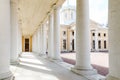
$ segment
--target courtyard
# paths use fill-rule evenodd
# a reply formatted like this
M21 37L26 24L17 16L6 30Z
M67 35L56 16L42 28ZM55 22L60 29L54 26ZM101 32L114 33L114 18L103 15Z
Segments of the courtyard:
M98 73L104 76L106 76L108 74L109 62L109 57L107 56L109 56L108 52L91 52L90 55L91 59L91 63L93 67L94 68L98 70ZM75 65L76 55L76 53L62 53L61 56L64 61L70 64Z

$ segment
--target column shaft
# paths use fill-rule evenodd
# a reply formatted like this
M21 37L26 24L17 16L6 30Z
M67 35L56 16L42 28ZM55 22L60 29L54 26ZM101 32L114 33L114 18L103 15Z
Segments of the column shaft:
M9 34L11 34L10 19L10 0L0 0L0 20L1 18L0 23L0 80L11 77L12 75L12 74L9 69L10 59L10 49L11 45L10 47L11 43L10 45L11 41L10 43L11 39L11 35ZM8 80L10 80L9 78Z
M115 0L117 1L111 0L109 0L109 13L108 18L109 16L108 20L109 28L109 33L108 31L109 35L108 33L109 37L109 67L110 65L109 70L110 70L109 72L109 76L108 74L107 80L120 80L120 36L116 36L120 34L120 3L119 5L120 1L120 0Z
M40 45L39 43L40 47L40 55L42 52L42 26L40 26Z
M54 12L54 50L53 59L60 60L61 60L60 53L60 14L59 13L60 7L55 7Z
M14 2L13 4L11 1L11 56L10 54L11 58L10 56L11 64L18 64L18 60L19 62L18 58L18 54L22 53L21 52L21 51L20 48L21 50L20 45L20 36L21 38L20 33L21 35L20 30L22 29L19 28L17 14L17 3Z
M78 73L78 74L87 75L91 75L96 74L96 72L92 67L90 63L90 34L89 19L89 0L77 0L77 12L76 16L77 14L76 19L76 64L74 68L72 68L72 71Z
M38 30L38 52L39 54L41 50L40 47L40 27Z
M46 32L46 22L43 26L43 54L46 54L47 45L45 44L47 43L46 40L47 42L46 38L47 40L46 35L47 35Z
M53 57L54 48L52 47L54 47L53 44L53 14L49 15L49 22L48 35L48 57L51 58Z
M76 23L76 44L77 42L76 47L77 45L76 50L76 67L79 69L92 69L90 62L90 35L89 20L89 6L88 2L90 1L86 0L77 0L77 15L76 20L77 18Z
M41 36L40 42L40 46L41 50L40 55L43 55L43 23L40 28L40 38Z

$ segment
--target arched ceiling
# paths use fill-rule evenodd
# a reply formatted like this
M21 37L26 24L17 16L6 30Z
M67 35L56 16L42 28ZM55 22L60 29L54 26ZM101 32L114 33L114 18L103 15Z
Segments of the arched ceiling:
M32 35L39 26L47 16L47 13L51 11L53 7L54 4L58 4L60 5L65 1L63 0L18 0L17 4L18 10L18 16L19 26L20 26L22 30L22 34L25 35Z

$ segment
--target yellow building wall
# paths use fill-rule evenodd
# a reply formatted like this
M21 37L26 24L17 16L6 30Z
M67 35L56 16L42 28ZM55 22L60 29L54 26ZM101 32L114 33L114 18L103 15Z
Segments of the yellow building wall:
M30 44L30 52L32 52L32 37L31 35L29 39L30 43L29 46Z

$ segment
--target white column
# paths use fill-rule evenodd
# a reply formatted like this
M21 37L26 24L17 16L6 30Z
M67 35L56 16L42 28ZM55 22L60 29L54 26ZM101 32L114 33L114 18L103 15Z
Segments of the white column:
M36 31L35 36L35 52L38 53L38 35Z
M49 14L49 22L48 35L48 58L52 58L53 56L54 49L53 46L54 48L53 43L53 14Z
M39 48L41 48L40 45L40 27L38 30L38 53L40 54L41 49Z
M43 23L40 28L40 38L41 36L40 42L40 47L41 45L40 49L41 48L40 56L44 55L43 54Z
M18 25L17 11L17 3L13 2L11 2L11 56L10 54L11 57L10 58L11 64L18 64L19 59L18 61L18 55L20 52L20 47L19 43L20 35L19 37L20 33L20 29Z
M36 36L37 37L36 44L36 49L37 47L36 51L39 55L39 31L37 29Z
M75 30L74 30L74 47L75 47L75 50L74 51L76 52L76 28L75 28ZM76 26L75 26L76 27Z
M34 44L33 42L34 45L33 50L34 48L33 52L37 53L37 35L35 31L33 38L34 42L33 40Z
M40 47L40 56L42 52L42 26L40 26L40 45L39 43Z
M46 45L47 41L46 38L47 40L46 34L47 36L46 29L46 22L43 26L43 54L46 54L47 44Z
M32 51L35 52L35 33L32 37Z
M19 25L17 26L19 26L18 33L19 34L18 37L19 38L18 41L19 50L17 51L19 51L18 54L21 55L22 53L22 31Z
M7 78L10 78L12 75L12 74L9 69L10 59L10 48L11 46L10 47L11 43L10 45L11 41L10 43L11 39L11 35L9 34L11 34L10 19L10 0L0 0L0 80ZM7 79L9 80L11 79Z
M77 7L76 22L76 63L74 67L73 69L72 67L72 71L79 74L86 76L87 75L92 75L97 73L96 70L93 69L90 63L90 34L89 19L89 0L77 0Z
M109 74L107 78L107 80L120 80L120 35L119 37L120 31L120 3L119 5L120 1L120 0L115 0L117 1L111 0L109 0L109 17L108 15L109 19L108 17L109 31L109 35L108 33L109 37Z
M53 59L57 60L61 60L60 53L60 14L59 10L60 12L60 7L55 7L54 12L54 46Z

